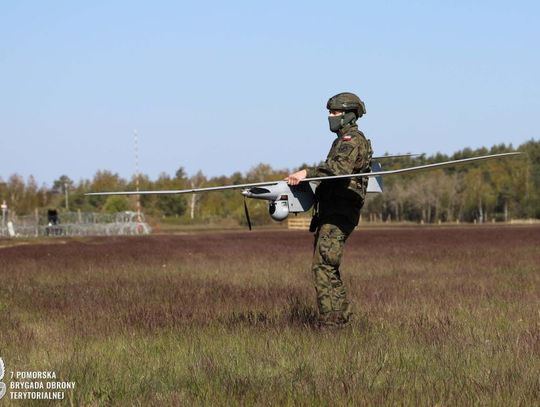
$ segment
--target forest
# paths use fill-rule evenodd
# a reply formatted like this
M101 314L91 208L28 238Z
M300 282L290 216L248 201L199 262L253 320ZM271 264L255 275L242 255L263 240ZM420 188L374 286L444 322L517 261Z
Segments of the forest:
M384 193L369 196L362 212L362 221L387 221L430 223L453 222L474 222L478 223L540 218L540 141L530 140L517 147L503 144L477 149L465 148L451 155L439 154L387 159L383 160L383 169L393 169L489 154L516 151L524 152L522 156L494 160L406 175L392 175L384 178ZM98 170L92 178L75 181L67 174L61 175L50 185L38 185L33 175L25 179L17 174L0 177L0 202L6 201L10 217L44 213L51 207L62 211L103 212L116 212L136 209L136 198L121 196L84 196L87 191L136 190L136 176L128 180L108 170ZM140 203L145 216L156 221L185 224L241 224L245 222L242 196L237 190L201 194L141 196ZM306 163L292 169L274 169L268 164L261 163L245 173L236 172L228 176L207 177L202 171L189 175L180 164L175 174L161 173L155 181L143 174L138 175L140 190L179 189L279 180L292 171L310 166ZM271 223L266 202L250 200L248 204L253 222L259 224Z

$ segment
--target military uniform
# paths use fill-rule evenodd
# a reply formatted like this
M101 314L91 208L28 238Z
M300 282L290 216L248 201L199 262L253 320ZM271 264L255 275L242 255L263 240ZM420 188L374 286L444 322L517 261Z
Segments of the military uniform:
M365 200L368 178L364 177L330 180L323 180L316 189L316 229L314 243L314 252L312 266L320 320L322 324L329 325L348 323L351 316L351 311L339 270L345 242L358 223L361 209ZM314 177L369 172L372 153L370 141L359 131L355 119L340 126L335 139L324 163L307 171L307 177Z

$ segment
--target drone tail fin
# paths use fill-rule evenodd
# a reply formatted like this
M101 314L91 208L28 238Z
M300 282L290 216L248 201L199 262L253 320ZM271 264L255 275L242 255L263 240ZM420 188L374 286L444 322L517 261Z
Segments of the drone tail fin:
M367 193L382 193L383 191L383 178L379 176L375 177L369 177L368 180ZM382 171L382 167L378 161L373 160L371 164L372 170L372 172L378 172Z

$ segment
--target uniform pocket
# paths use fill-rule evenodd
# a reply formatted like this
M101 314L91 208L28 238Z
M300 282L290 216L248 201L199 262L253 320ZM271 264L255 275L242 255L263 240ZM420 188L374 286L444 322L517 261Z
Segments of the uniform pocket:
M321 237L319 248L320 254L325 263L334 267L338 267L340 264L344 246L345 236L341 232L333 231L331 233Z

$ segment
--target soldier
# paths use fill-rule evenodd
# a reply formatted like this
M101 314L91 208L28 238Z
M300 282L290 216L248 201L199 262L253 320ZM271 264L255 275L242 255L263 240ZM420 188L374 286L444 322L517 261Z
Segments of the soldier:
M319 322L321 326L343 326L350 322L352 314L339 269L345 242L358 223L361 209L365 201L368 177L331 180L323 180L316 189L316 201L314 215L310 231L315 232L313 260L312 264L319 314ZM325 161L319 166L302 170L289 175L286 179L290 185L297 185L303 178L369 172L372 154L371 143L358 128L356 121L366 113L364 103L354 94L345 92L329 98L327 105L330 130L337 135Z

